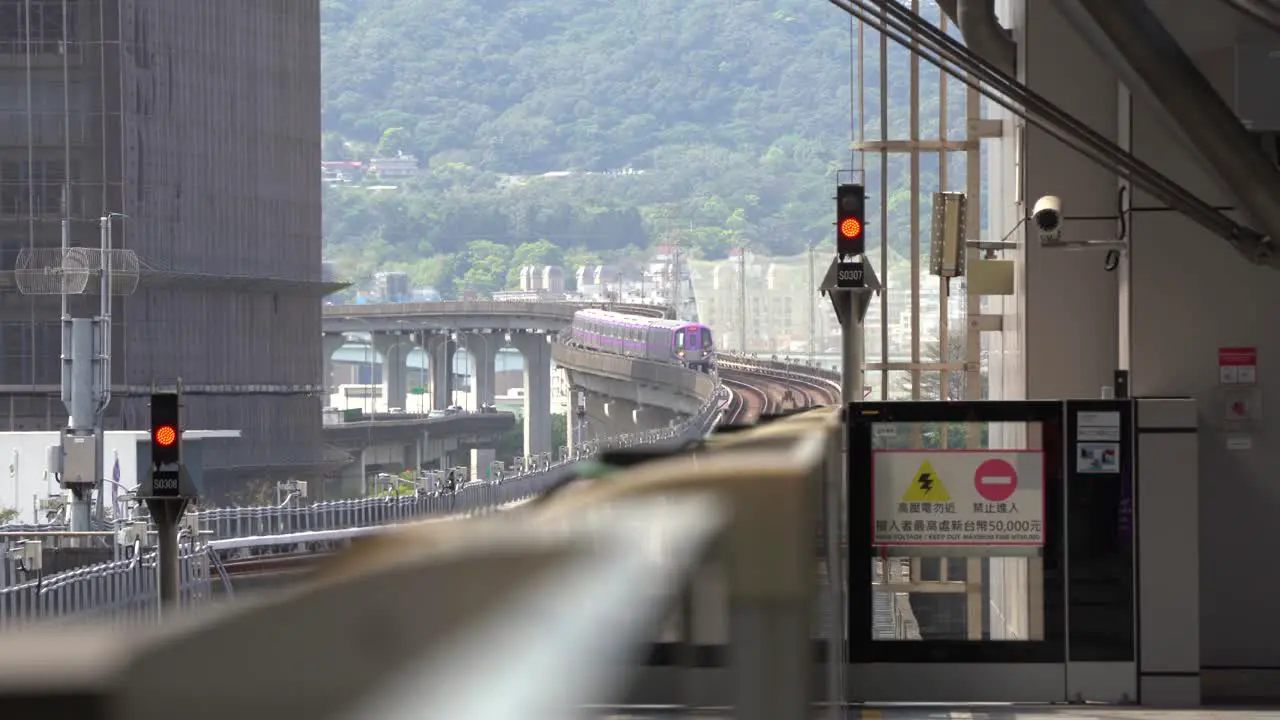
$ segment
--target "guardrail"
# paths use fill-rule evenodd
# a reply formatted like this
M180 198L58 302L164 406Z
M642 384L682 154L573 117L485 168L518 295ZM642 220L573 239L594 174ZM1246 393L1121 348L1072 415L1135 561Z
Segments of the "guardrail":
M717 365L780 379L791 379L823 382L839 392L843 383L840 372L819 366L802 363L760 359L748 356L742 356L724 353L717 353Z
M154 550L144 550L124 559L75 569L43 578L36 573L23 573L32 577L21 583L0 588L0 628L4 629L42 619L71 616L84 616L107 619L128 625L146 624L159 618L159 609L155 600L158 592L157 556ZM212 598L213 575L217 573L217 559L201 547L182 549L180 560L179 608L191 608Z

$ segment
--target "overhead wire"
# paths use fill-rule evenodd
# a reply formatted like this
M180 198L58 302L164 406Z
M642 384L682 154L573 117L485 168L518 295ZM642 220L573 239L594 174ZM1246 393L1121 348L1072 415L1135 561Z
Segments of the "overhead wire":
M896 16L909 33L913 29L937 43L939 48L948 50L954 55L951 59L958 64L965 65L971 64L980 68L987 83L1002 90L1004 94L1025 108L1030 108L1044 116L1042 120L1059 123L1063 128L1053 128L1054 132L1064 128L1075 135L1068 140L1087 143L1104 158L1094 158L1114 171L1125 170L1131 173L1145 174L1155 190L1166 190L1171 197L1161 199L1172 206L1176 206L1174 199L1187 203L1187 208L1213 222L1206 228L1222 233L1220 223L1227 223L1227 237L1238 237L1242 228L1198 197L1155 169L1115 145L1109 140L1068 113L1006 75L968 48L907 8L892 0L870 0ZM1154 188L1156 182L1165 188ZM1034 122L1035 116L1027 116ZM868 0L856 0L864 3Z
M1270 0L1220 0L1233 9L1242 14L1265 26L1274 32L1280 33L1280 5Z
M1235 235L1238 226L1158 171L1117 148L1102 136L1050 102L1016 83L963 45L893 0L828 0L868 23L911 51L926 49L918 54L1014 113L1021 116L1088 157L1114 171L1122 172L1161 200L1172 205L1185 202L1205 219L1212 218L1209 229L1223 233L1221 222L1229 223L1231 228L1226 234ZM877 5L884 22L876 24L870 5ZM965 75L966 70L977 77L977 81ZM884 23L893 25L893 31L889 30Z
M1258 261L1266 252L1261 234L1240 225L1171 179L1117 146L1049 101L1011 79L963 45L894 0L827 0L832 4L919 56L1011 112L1021 117L1083 155L1134 184L1215 234L1225 238L1253 261Z

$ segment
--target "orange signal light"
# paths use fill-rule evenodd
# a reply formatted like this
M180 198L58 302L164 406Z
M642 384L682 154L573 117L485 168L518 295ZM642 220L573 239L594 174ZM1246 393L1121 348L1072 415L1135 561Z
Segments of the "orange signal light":
M842 221L839 228L842 236L846 238L856 238L862 234L862 225L856 218L847 218Z
M168 425L164 425L156 429L154 436L155 442L162 447L167 447L171 446L176 442L178 438L176 430L173 426Z

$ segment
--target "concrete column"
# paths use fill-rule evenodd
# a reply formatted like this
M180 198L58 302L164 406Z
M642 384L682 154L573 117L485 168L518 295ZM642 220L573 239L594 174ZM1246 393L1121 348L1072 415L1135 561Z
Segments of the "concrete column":
M611 437L629 434L636 430L635 420L637 405L629 401L617 399L609 399L605 406L606 423L601 431L605 437Z
M431 396L432 408L436 410L443 410L452 405L453 388L454 360L457 346L446 334L430 336L426 348L430 358L429 362L432 380L431 385Z
M367 486L365 454L363 450L354 450L350 452L353 462L344 467L340 475L340 494L344 497L359 497L367 495Z
M644 430L655 429L666 426L669 420L670 413L662 408L647 406L636 406L632 413L635 430Z
M588 420L586 401L586 392L579 388L571 388L569 395L569 401L567 411L565 444L571 449L578 444L587 440L585 431Z
M388 411L392 408L404 408L407 400L409 376L407 361L408 354L414 346L409 336L377 333L374 337L374 348L382 357L382 369L384 377L384 404L381 411Z
M1001 339L1004 382L1001 399L1098 397L1102 386L1112 385L1119 354L1119 274L1103 269L1103 255L1096 251L1074 252L1042 248L1033 223L1024 223L1017 234L1020 249L1012 252L1020 275L1015 284L1024 298L1002 297L1006 310ZM1056 9L1054 2L1027 2L1017 30L1020 80L1108 139L1117 138L1118 97L1116 77ZM1012 121L1005 139L991 146L1003 146L1003 166L1013 172L1022 169L1025 212L1043 195L1060 196L1066 217L1112 217L1118 212L1116 176L1031 125L1018 134ZM1113 222L1067 221L1063 241L1114 238ZM992 177L987 206L1009 212L1017 208L1016 173L1010 181ZM1006 216L989 228L992 241L1014 227L1019 218Z
M493 335L483 334L470 335L467 341L467 348L473 359L472 386L473 409L477 409L482 405L495 403L495 398L497 341Z
M551 435L551 349L545 335L528 334L513 338L524 359L525 401L524 414L525 454L530 455L553 451Z
M421 452L419 444L417 441L404 444L403 453L403 465L405 469L416 472L421 461Z
M474 481L478 480L493 481L491 470L493 461L495 460L495 451L492 449L472 449L470 452L471 479Z
M426 464L435 466L438 469L446 469L447 465L447 454L449 449L448 444L445 439L437 438L432 437L428 434L424 441L422 459Z
M603 396L587 393L587 404L586 429L584 433L586 439L599 440L609 437L609 421L607 412L608 400Z
M333 394L336 385L333 381L332 356L348 342L344 334L338 333L324 333L322 337L322 355L321 376L329 394ZM326 406L329 401L326 397Z

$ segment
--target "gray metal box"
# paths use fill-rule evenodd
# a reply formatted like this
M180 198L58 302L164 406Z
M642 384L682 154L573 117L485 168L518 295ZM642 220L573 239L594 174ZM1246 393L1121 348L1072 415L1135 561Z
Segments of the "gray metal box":
M94 435L82 436L75 436L65 433L62 437L63 461L61 483L64 487L96 484L96 453L97 439Z
M1233 104L1237 115L1246 128L1254 132L1272 132L1280 130L1280 46L1270 45L1236 45L1234 51Z

